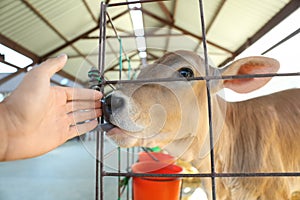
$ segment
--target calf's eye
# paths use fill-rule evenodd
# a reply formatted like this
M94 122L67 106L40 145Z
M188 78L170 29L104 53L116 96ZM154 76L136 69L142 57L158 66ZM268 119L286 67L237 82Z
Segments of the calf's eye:
M190 78L194 77L194 73L193 73L192 69L185 67L182 68L178 70L180 77Z

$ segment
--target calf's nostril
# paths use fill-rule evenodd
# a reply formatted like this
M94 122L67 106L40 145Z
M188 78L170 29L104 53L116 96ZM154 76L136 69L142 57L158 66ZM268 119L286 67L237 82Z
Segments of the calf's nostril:
M113 109L117 109L123 107L124 103L124 102L123 98L119 97L113 97L111 102L111 106Z
M124 100L123 98L110 95L103 99L102 102L102 107L103 113L105 120L109 122L110 120L110 116L111 116L113 111L115 111L119 108L121 108L124 104Z

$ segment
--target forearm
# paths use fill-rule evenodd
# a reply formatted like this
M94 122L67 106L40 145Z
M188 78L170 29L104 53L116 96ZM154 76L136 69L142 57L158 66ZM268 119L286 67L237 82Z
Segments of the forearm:
M0 161L4 161L5 160L8 147L8 131L7 122L8 112L7 108L6 108L4 103L0 103Z

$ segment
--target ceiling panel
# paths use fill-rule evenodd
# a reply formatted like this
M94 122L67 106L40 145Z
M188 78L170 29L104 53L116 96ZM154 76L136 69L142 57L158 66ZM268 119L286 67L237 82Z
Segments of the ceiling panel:
M100 11L100 0L0 0L0 33L36 55L41 57L55 50L50 56L55 56L64 52L69 55L69 61L64 71L72 76L77 77L82 81L87 81L87 70L98 62L98 42L99 31L94 29L98 26L98 19ZM213 62L217 65L232 57L234 52L270 20L286 5L291 1L295 2L296 0L214 0L204 0L204 8L206 28L210 27L207 35L208 43L208 52ZM200 17L198 0L173 0L169 1L142 4L142 8L155 16L144 14L143 19L145 25L148 63L163 55L166 51L172 51L180 49L202 52ZM133 68L140 66L141 61L138 55L136 41L133 36L133 29L131 17L127 5L108 7L107 10L119 35L122 36L123 51L130 56L137 53L137 55L131 58ZM106 69L118 63L120 44L110 24L107 25L107 34L106 53ZM106 73L106 77L113 78L117 72ZM126 0L111 0L110 3L124 2ZM125 61L124 70L128 66ZM95 37L90 40L86 37ZM82 34L89 31L88 35ZM163 21L156 19L160 17ZM82 57L88 55L87 59ZM85 68L81 69L84 64Z

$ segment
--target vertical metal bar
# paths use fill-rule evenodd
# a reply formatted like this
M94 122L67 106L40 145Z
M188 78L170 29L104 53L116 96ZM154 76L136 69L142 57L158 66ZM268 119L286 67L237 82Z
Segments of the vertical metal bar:
M126 165L127 169L127 172L129 172L130 162L130 157L129 148L127 148L127 167ZM128 180L127 187L127 200L129 200L129 182Z
M131 164L133 165L135 162L135 153L136 147L133 147L132 150L132 157ZM131 192L132 200L134 200L134 196L133 191L134 191L133 184L133 177L131 177L131 183L132 187L131 188Z
M209 125L210 148L211 166L211 170L212 194L212 199L215 200L216 198L215 175L215 171L214 152L214 147L213 149L214 143L213 133L212 124L212 112L211 103L210 84L210 80L206 80L207 94L208 109ZM209 72L208 57L207 48L206 33L205 26L204 13L203 4L202 0L199 0L200 16L201 25L202 35L203 46L204 54L205 70L206 76L209 76L210 70Z
M104 183L103 185L104 179L103 173L104 171L104 165L103 161L104 153L104 135L102 131L97 131L96 140L96 181L95 196L96 200L104 200L103 189ZM102 80L104 80L105 55L105 50L106 28L106 6L104 2L101 2L100 12L99 27L100 32L99 39L99 47L98 68L100 72ZM101 86L101 90L103 93L104 89L104 85ZM101 123L103 123L105 119L101 118Z
M118 147L118 173L122 172L121 171L121 154L120 147ZM118 200L122 199L121 198L121 186L120 182L121 180L121 176L118 176Z

